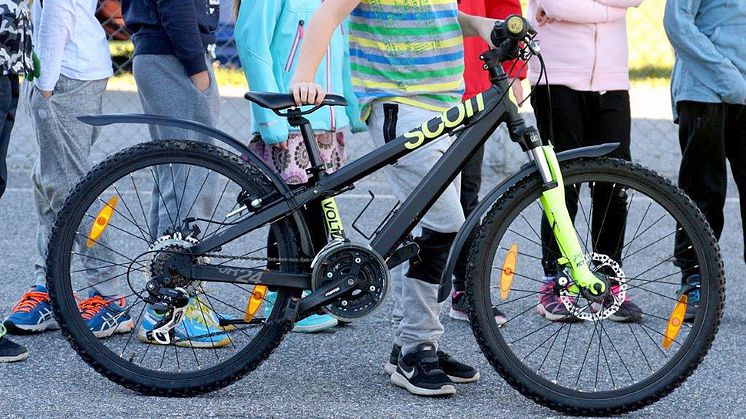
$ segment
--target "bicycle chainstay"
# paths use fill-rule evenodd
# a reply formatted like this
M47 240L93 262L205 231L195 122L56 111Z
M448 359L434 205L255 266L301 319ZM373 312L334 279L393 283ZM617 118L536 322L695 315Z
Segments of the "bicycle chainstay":
M293 263L310 263L314 260L311 258L273 258L253 256L236 256L226 255L211 253L207 253L202 256L217 259L244 260L259 261L276 262L280 263L284 262Z

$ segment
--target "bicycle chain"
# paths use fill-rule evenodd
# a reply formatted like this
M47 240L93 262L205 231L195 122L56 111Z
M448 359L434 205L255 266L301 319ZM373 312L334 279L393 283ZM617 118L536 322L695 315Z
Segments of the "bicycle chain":
M207 253L202 256L217 259L246 260L257 261L277 262L282 263L282 262L295 263L310 263L314 260L311 258L273 258L253 256L237 256L225 255L213 253Z

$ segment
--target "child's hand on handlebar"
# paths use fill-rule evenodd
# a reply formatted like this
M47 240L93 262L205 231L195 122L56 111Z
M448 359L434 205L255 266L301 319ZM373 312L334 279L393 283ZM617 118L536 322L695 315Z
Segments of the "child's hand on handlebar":
M326 94L322 86L313 82L303 81L298 81L292 80L290 86L290 93L292 93L294 97L296 105L300 106L306 104L311 104L320 105L325 97Z

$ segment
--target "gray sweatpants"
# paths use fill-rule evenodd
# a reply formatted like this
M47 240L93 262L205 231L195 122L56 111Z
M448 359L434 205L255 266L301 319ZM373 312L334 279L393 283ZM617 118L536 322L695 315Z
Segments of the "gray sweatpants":
M77 121L76 116L101 113L103 96L106 90L107 80L84 81L71 79L61 75L55 87L53 96L47 100L30 83L26 83L25 92L28 98L28 109L39 150L32 174L32 181L37 218L36 253L34 280L39 284L44 284L46 273L45 262L49 235L56 215L70 191L83 176L90 170L89 153L99 134L100 129ZM89 250L84 242L88 231L80 231L77 240L83 266L87 269L84 273L90 286L112 276L110 264L118 261L103 238ZM120 276L96 285L94 289L104 296L118 295L122 292ZM87 230L84 219L80 230Z
M211 126L215 126L219 113L219 94L210 59L206 56L210 78L210 86L207 91L201 92L195 87L178 59L171 55L136 55L133 62L133 70L140 100L145 113L160 115L199 122ZM179 225L198 196L201 182L195 180L205 178L207 174L177 165L171 166L161 165L154 173L155 178L148 221L150 233L153 239L160 237L167 228ZM191 140L211 142L208 136L177 128L152 125L149 128L152 139L168 139Z
M403 267L392 270L392 293L395 299L392 320L394 328L394 343L401 346L403 355L410 352L419 344L426 342L436 345L444 330L439 318L441 306L437 301L438 285L408 277ZM399 201L403 202L419 182L451 145L451 137L446 137L427 145L399 160L397 164L386 168L385 172L393 192ZM390 120L386 121L383 108L385 103L375 102L373 106L369 122L369 130L377 146L383 145L385 141L384 130L394 130L397 137L440 113L398 103L398 115L393 127ZM459 179L455 180L443 193L421 221L418 226L442 233L453 233L458 231L465 219L460 203Z

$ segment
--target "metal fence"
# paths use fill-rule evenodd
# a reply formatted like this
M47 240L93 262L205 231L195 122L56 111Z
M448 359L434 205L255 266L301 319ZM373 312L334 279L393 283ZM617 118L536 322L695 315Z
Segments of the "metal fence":
M662 17L665 0L646 0L640 8L630 10L628 17L630 45L630 72L633 82L631 93L633 113L633 157L669 176L675 176L678 164L678 148L676 141L676 127L672 124L668 92L668 81L673 55L662 28ZM221 115L217 127L240 139L249 139L250 106L240 97L246 87L233 39L232 0L221 0L221 21L218 38L216 70L221 92ZM115 77L111 79L104 103L104 112L140 112L141 108L131 74L133 48L123 24L118 0L100 0L98 16L108 35L115 69ZM33 164L36 153L35 142L22 104L10 148L8 162L15 170L28 171ZM149 138L144 126L105 127L98 143L94 148L92 158L96 161L121 148ZM498 141L489 142L486 165L496 174L501 175L513 170L525 161L517 146L504 142L504 135L498 135ZM348 143L353 159L371 147L365 134ZM525 113L531 118L530 109L524 109Z

